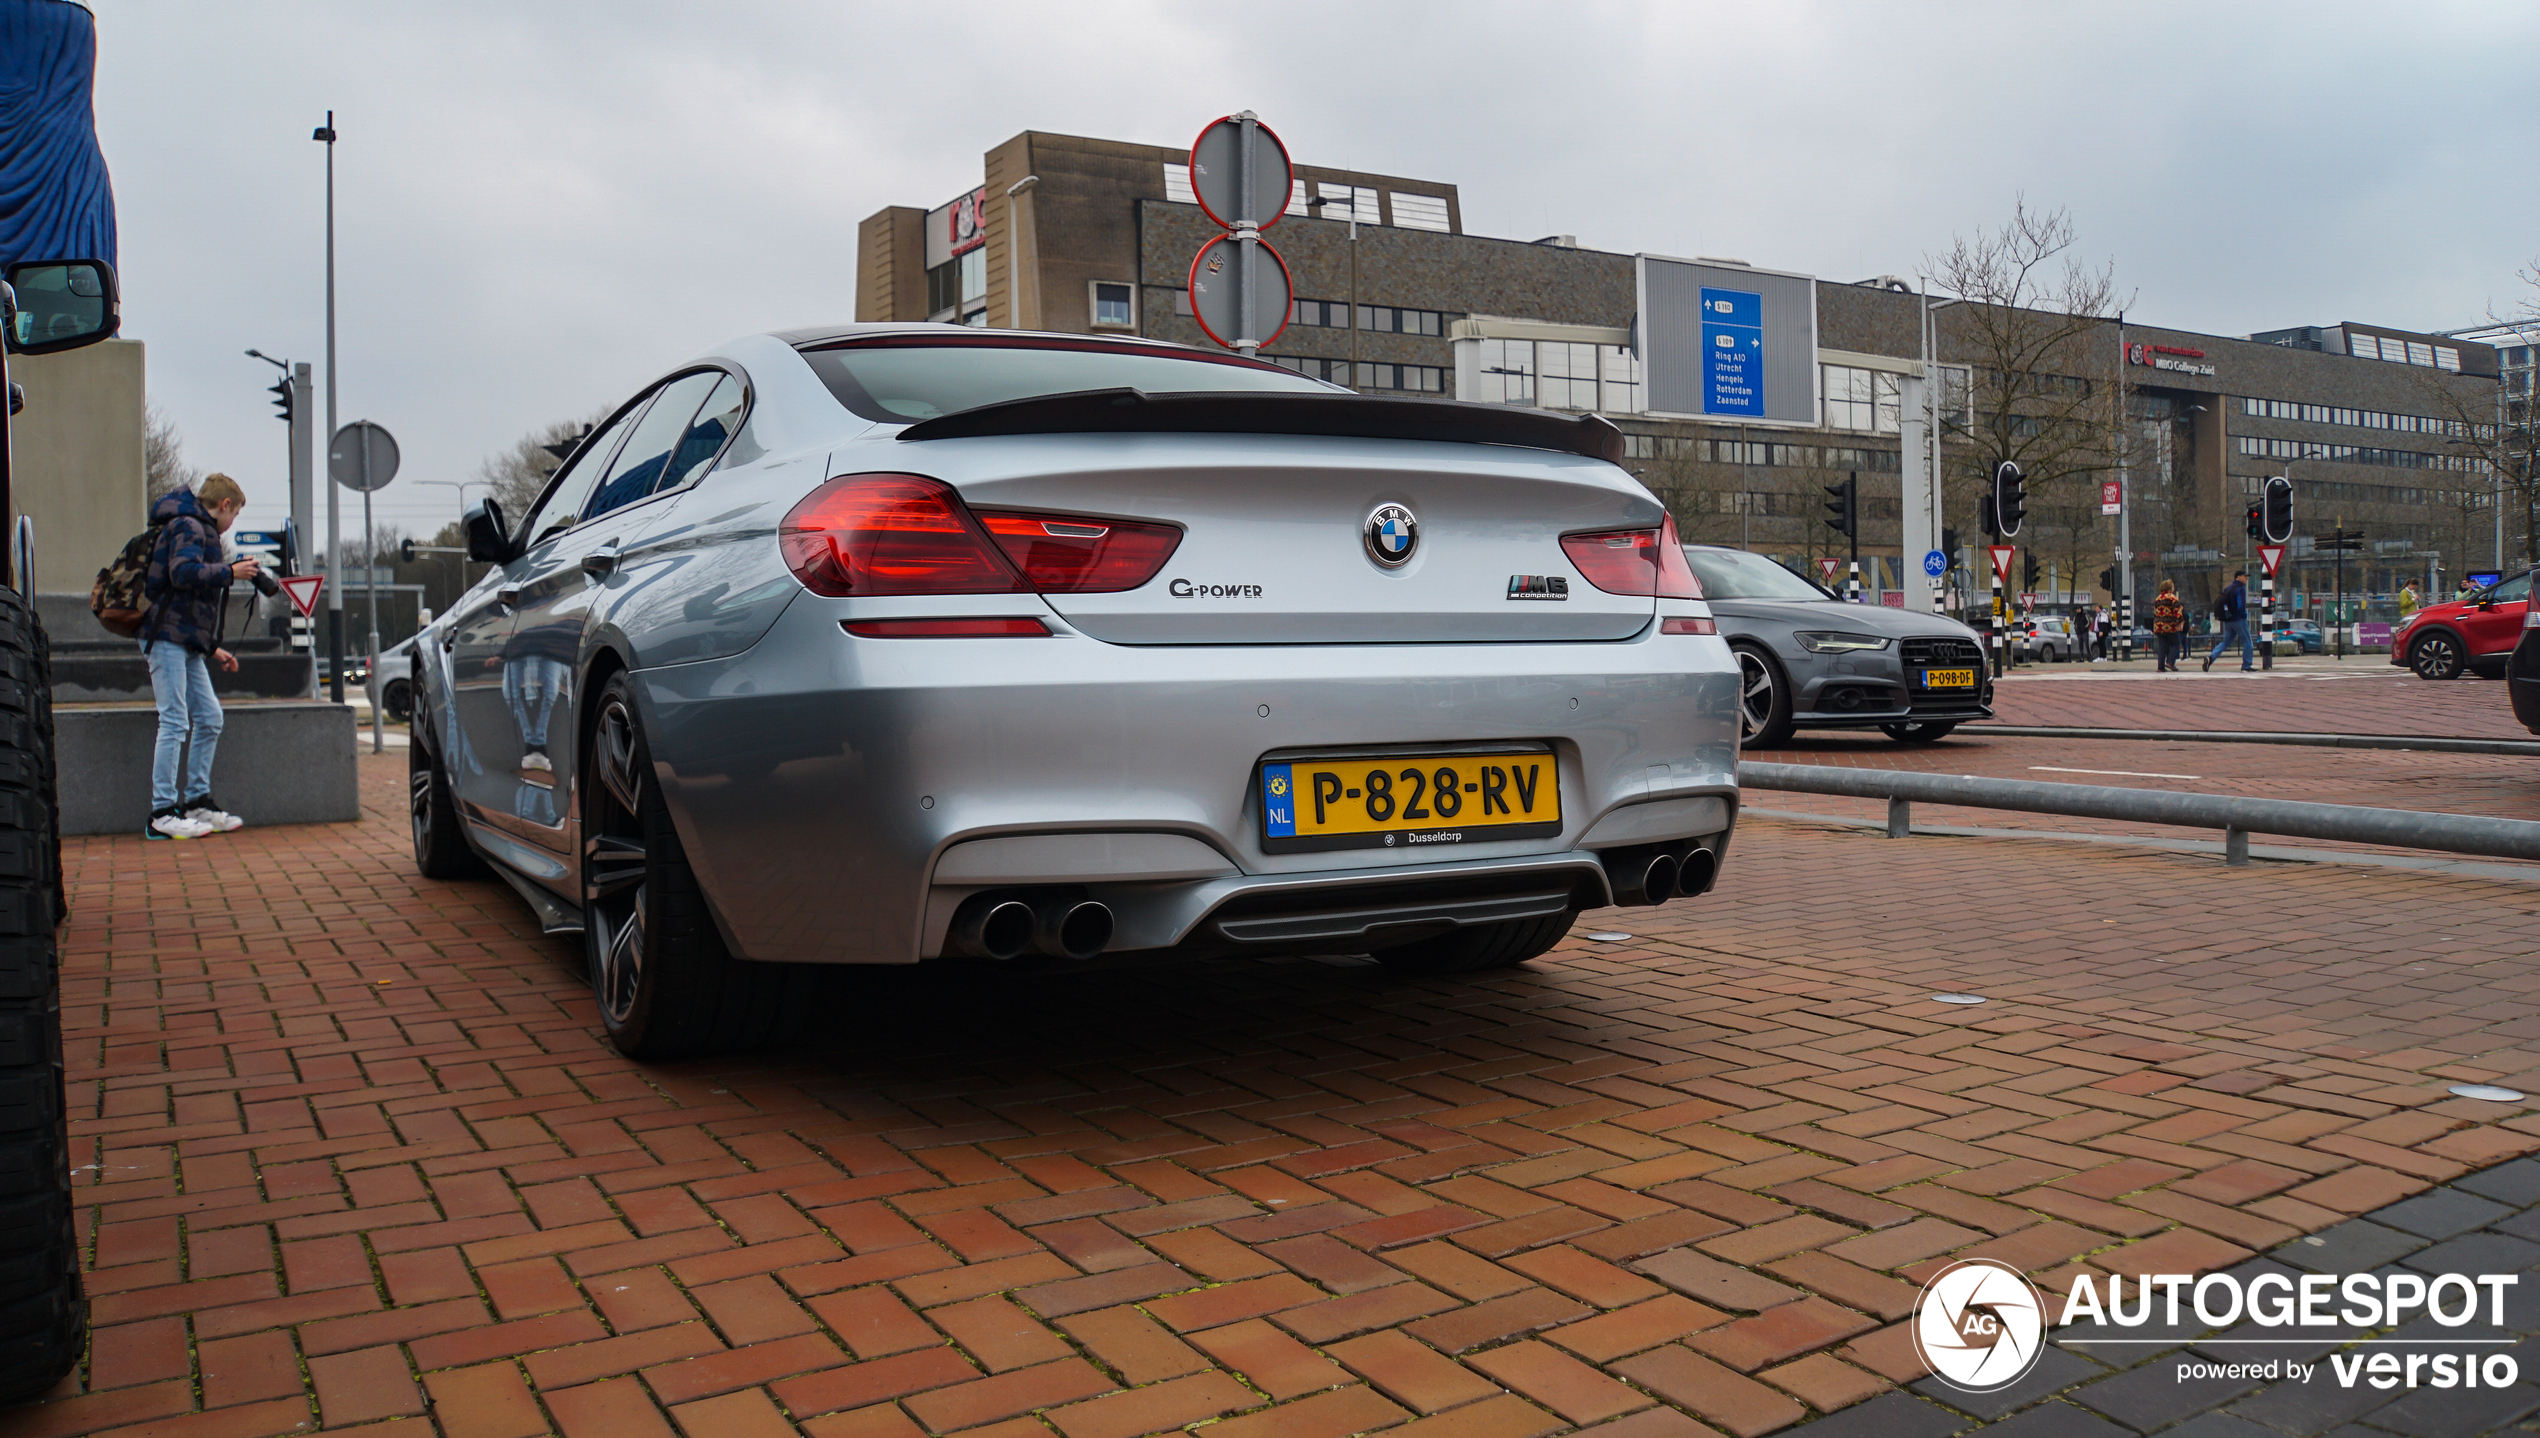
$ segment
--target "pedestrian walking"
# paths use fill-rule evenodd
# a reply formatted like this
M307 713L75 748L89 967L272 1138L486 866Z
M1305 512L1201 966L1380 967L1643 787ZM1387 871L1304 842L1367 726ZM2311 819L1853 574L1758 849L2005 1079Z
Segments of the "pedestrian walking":
M2155 643L2157 672L2176 672L2182 648L2186 619L2183 603L2176 594L2174 582L2164 578L2159 584L2152 608L2152 626Z
M205 477L195 490L175 489L151 506L150 520L159 531L144 586L150 606L137 636L145 656L159 718L152 770L152 812L144 834L150 839L190 839L239 829L244 822L221 809L211 793L210 776L224 721L207 665L235 673L239 662L222 644L229 588L236 579L252 577L260 567L254 558L227 561L220 538L234 523L244 505L243 489L234 478L217 473Z
M2215 660L2236 641L2241 649L2241 672L2255 672L2255 654L2247 616L2246 570L2237 570L2215 603L2212 613L2221 626L2220 637L2204 660L2203 669L2209 672Z

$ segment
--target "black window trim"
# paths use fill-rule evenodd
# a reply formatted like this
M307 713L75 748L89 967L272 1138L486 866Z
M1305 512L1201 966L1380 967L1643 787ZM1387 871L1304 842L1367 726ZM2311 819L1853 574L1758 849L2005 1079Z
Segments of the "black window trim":
M729 450L754 408L754 388L746 372L726 361L712 360L683 367L660 377L638 391L637 395L592 427L583 444L564 460L519 520L514 545L524 552L544 539L530 534L530 523L568 478L587 461L607 466L641 422L643 413L664 388L682 378L714 369L731 376L741 384L743 393L742 420L699 473L698 480L671 490L658 489L609 513L632 509L660 495L680 492L702 481ZM625 432L617 436L605 456L593 456L588 440L605 435L621 419L629 421ZM588 522L589 517L577 513L571 529Z

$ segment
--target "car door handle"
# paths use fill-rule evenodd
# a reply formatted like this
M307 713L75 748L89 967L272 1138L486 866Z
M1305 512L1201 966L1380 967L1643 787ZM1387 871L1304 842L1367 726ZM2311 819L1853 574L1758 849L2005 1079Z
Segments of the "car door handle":
M521 591L516 587L507 586L497 589L495 596L497 605L507 610L515 609L519 606Z
M618 560L614 547L591 552L583 556L580 562L582 570L592 578L604 578L613 572Z

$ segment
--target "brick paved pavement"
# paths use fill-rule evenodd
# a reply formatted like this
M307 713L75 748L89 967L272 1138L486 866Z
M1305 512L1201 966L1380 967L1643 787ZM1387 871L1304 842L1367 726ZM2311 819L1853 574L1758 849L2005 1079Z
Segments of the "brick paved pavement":
M2513 719L2503 684L2469 677L2440 684L2422 681L2376 656L2280 660L2278 669L2255 676L2229 672L2220 664L2208 675L2190 662L2183 673L2154 676L2138 666L2036 665L2017 670L1996 688L1997 721L2008 724L2165 729L2265 730L2454 736L2530 741L2534 736Z
M2447 1098L2444 1083L2475 1078L2540 1088L2528 891L2475 879L2320 866L2249 877L2174 854L1745 827L1718 895L1590 918L1641 935L1617 944L1574 938L1526 969L1478 982L1404 981L1362 962L1221 963L1030 977L954 970L849 975L829 1042L800 1052L647 1069L597 1044L572 945L543 939L499 885L422 882L403 855L402 759L362 760L368 820L179 845L77 840L66 947L80 1172L98 1337L83 1370L50 1401L0 1416L0 1438L92 1432L254 1435L427 1416L449 1438L563 1434L1129 1435L1207 1421L1222 1438L1323 1434L1759 1434L1856 1405L1921 1376L1898 1326L1918 1280L1955 1255L1994 1254L2041 1274L2218 1268L2540 1145L2540 1111ZM1928 1002L1937 989L1989 995L1972 1010Z

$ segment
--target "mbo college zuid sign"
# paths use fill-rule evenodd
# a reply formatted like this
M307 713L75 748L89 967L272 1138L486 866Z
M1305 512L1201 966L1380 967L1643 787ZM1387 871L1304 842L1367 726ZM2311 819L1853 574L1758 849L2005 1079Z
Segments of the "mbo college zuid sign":
M2308 1384L2323 1377L2340 1388L2465 1390L2510 1388L2521 1378L2506 1310L2518 1274L2389 1271L2374 1273L2147 1274L2075 1277L2054 1321L2056 1345L2091 1352L2119 1367L2130 1366L2132 1348L2176 1349L2181 1334L2230 1329L2171 1360L2175 1383L2221 1379ZM2049 1300L2020 1269L1993 1259L1968 1259L1941 1269L1922 1288L1910 1331L1918 1357L1942 1383L1970 1394L1997 1391L2023 1379L2036 1364L2047 1341Z

